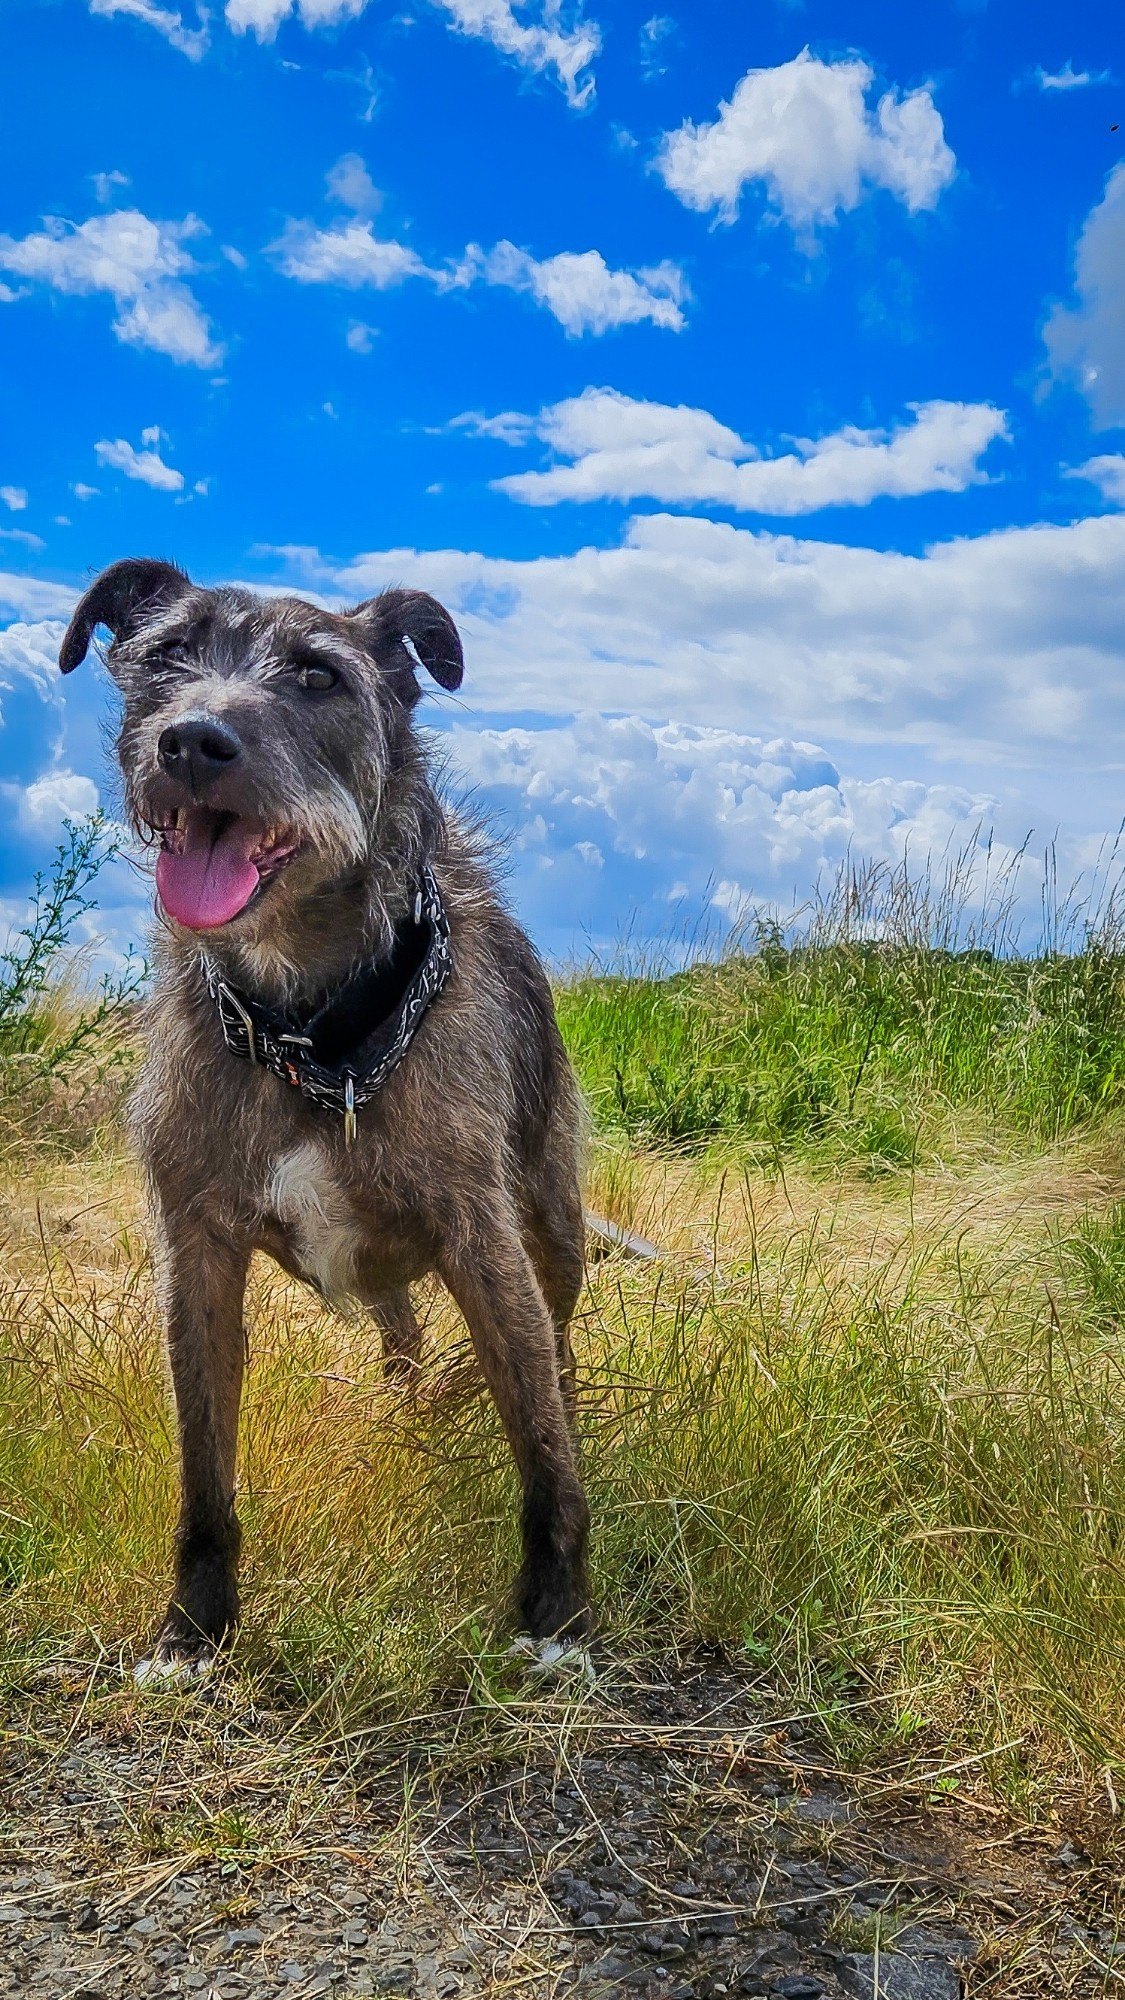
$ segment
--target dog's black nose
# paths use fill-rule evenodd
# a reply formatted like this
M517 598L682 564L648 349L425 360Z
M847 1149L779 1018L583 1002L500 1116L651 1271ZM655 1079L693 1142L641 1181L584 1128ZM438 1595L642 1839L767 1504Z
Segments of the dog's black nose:
M242 747L238 737L228 725L212 715L190 715L163 729L158 742L159 762L170 775L184 778L195 789L238 758Z

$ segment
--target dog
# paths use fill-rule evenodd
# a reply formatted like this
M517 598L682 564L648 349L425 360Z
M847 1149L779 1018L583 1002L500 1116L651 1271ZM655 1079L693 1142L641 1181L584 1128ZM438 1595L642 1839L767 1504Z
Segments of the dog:
M330 1301L366 1307L380 1327L387 1370L409 1376L421 1347L409 1286L436 1271L462 1313L521 1476L523 1557L514 1595L521 1627L548 1657L583 1640L592 1626L585 1567L589 1517L573 1441L574 1365L568 1328L584 1276L579 1094L558 1030L548 981L531 943L504 907L470 836L443 807L414 717L423 671L449 691L462 684L463 648L450 614L428 594L395 588L343 612L236 588L202 589L168 561L125 558L99 574L79 601L59 652L63 674L81 664L97 626L111 633L104 659L124 701L117 746L130 822L156 852L158 915L144 1062L129 1121L152 1192L159 1286L179 1433L181 1495L171 1604L140 1675L189 1673L207 1665L239 1619L236 1442L245 1350L243 1308L249 1258L258 1249Z

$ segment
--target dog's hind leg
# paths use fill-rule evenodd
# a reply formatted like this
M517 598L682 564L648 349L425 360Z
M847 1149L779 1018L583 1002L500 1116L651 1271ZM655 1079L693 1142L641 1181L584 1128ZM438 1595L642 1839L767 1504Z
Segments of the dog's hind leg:
M415 1314L408 1287L403 1286L380 1295L371 1301L371 1311L381 1329L385 1372L389 1379L401 1380L410 1376L421 1362L422 1334Z
M249 1252L216 1234L196 1219L165 1215L162 1276L168 1354L178 1422L181 1468L181 1509L175 1544L175 1580L171 1601L150 1660L140 1663L137 1676L175 1673L209 1658L238 1620L237 1569L240 1533L234 1507L237 1425L245 1357L243 1304Z
M559 1381L554 1323L513 1215L499 1199L494 1208L482 1206L447 1234L439 1265L441 1276L465 1317L480 1364L504 1425L522 1481L523 1562L516 1588L517 1607L524 1627L534 1639L577 1638L589 1631L590 1617L585 1571L588 1512Z

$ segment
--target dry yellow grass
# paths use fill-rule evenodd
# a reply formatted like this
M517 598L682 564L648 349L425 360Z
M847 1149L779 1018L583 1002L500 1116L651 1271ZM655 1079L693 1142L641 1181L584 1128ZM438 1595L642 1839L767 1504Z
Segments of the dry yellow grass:
M1125 1402L1114 1299L1091 1278L1090 1255L1116 1270L1124 1171L1107 1135L952 1174L818 1177L595 1149L591 1201L661 1243L656 1265L612 1257L593 1267L576 1332L585 1377L582 1440L597 1527L595 1575L609 1651L640 1658L648 1648L715 1641L818 1710L842 1755L862 1759L934 1727L975 1752L1014 1742L1001 1761L1014 1784L1036 1769L1124 1757L1125 1581L1116 1552L1125 1518ZM375 1329L339 1318L264 1264L252 1282L240 1506L246 1530L246 1625L235 1660L282 1698L336 1717L409 1712L481 1671L503 1675L504 1582L514 1563L515 1492L505 1450L457 1315L436 1288L424 1301L431 1353L418 1393L407 1399L383 1385ZM134 1655L160 1606L174 1496L174 1454L138 1187L130 1164L109 1145L74 1163L24 1157L0 1182L0 1343L8 1408L0 1484L7 1664Z

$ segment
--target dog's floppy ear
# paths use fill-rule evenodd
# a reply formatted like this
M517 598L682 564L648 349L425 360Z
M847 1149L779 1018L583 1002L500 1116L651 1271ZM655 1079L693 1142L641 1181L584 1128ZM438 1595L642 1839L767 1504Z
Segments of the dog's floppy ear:
M393 667L405 663L410 671L420 663L445 690L453 691L461 686L465 661L460 638L450 614L430 595L422 591L388 590L358 606L352 616L363 627L365 642L380 664Z
M113 632L115 639L126 635L140 620L141 613L171 601L189 587L189 578L173 564L157 559L127 558L117 561L102 572L86 590L74 612L60 648L59 665L63 674L71 672L84 660L95 626L103 625Z

